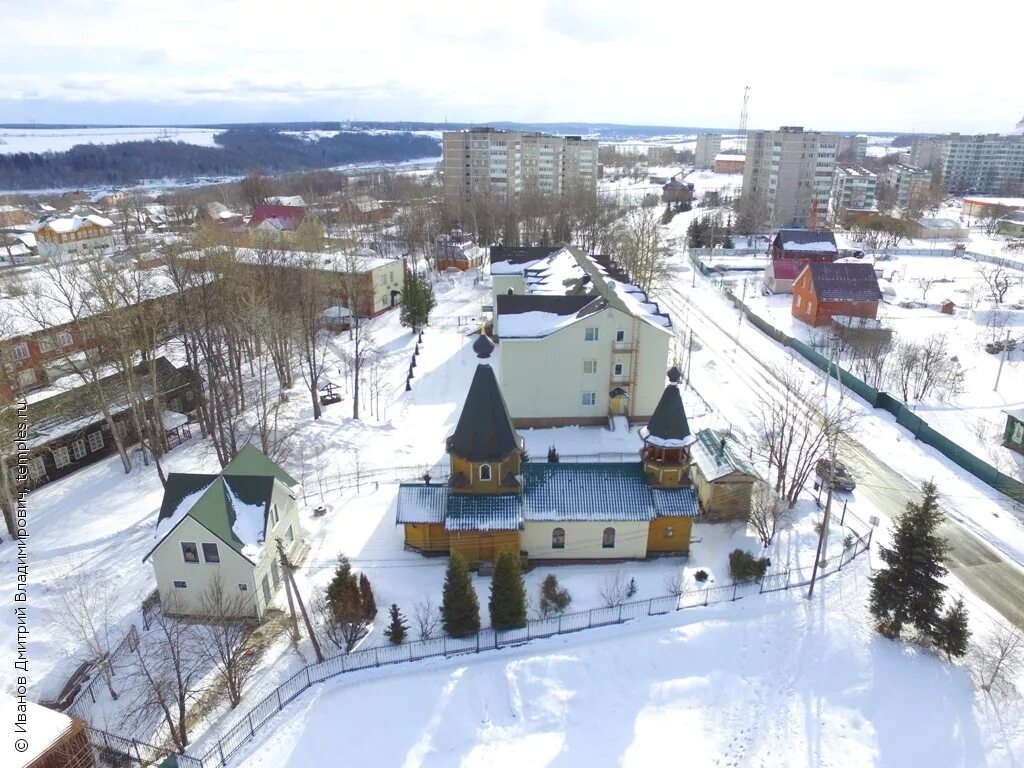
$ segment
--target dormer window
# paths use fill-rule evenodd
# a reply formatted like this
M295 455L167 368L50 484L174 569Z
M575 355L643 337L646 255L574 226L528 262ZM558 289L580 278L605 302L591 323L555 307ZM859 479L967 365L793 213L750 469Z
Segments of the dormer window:
M479 476L481 481L491 481L492 477L491 466L487 464L480 465Z

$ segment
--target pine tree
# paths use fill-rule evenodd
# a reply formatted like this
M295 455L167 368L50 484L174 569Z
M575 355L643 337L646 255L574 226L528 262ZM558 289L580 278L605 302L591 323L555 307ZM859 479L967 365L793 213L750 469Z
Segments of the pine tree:
M428 277L417 272L410 272L406 277L404 282L400 315L400 324L409 328L415 333L428 322L429 315L436 305L436 301L433 286Z
M335 574L327 588L327 598L329 603L333 604L341 599L346 584L354 578L351 570L351 566L346 557L340 555L338 564Z
M971 632L968 627L968 616L962 600L958 600L949 608L936 625L931 638L936 647L945 654L950 661L954 657L963 657L966 653Z
M450 557L443 590L442 611L442 624L445 632L454 637L463 637L476 634L480 628L479 602L471 581L467 564L457 552L453 552Z
M372 622L376 616L378 611L370 582L365 573L361 573L359 577L358 586L360 599L362 606L363 617L368 622Z
M390 611L390 623L384 633L391 643L397 645L403 643L408 628L402 615L399 610L397 604L392 604Z
M870 610L877 622L878 632L889 638L898 638L906 624L911 624L924 636L931 638L940 619L942 596L947 587L938 580L948 572L941 562L948 549L947 542L935 533L942 520L942 514L937 505L937 492L933 483L927 481L922 487L922 498L920 502L908 502L905 510L896 520L892 548L880 547L880 556L887 567L873 577L869 605Z
M541 587L540 610L542 616L548 616L554 613L562 613L571 602L571 595L567 589L560 586L555 574L548 574L542 583Z
M506 550L499 553L495 564L490 591L489 609L491 625L494 629L520 628L526 625L526 594L523 582L519 557L510 551Z

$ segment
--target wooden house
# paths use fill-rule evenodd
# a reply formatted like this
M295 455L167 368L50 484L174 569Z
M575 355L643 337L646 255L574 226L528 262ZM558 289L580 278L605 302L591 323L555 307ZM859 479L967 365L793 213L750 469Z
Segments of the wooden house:
M804 267L794 283L791 310L792 315L806 324L816 327L832 324L834 316L847 316L857 318L877 318L878 306L882 298L882 293L872 265L863 263L811 263Z
M1024 454L1024 408L1005 411L1007 418L1003 438L1003 446L1020 454Z
M692 202L694 194L694 185L677 178L672 178L662 186L662 190L661 201L665 203L675 205L683 210L688 210Z
M704 429L697 433L692 449L691 477L696 490L702 518L712 521L735 519L746 519L749 515L752 487L757 478L755 471L727 435L712 429Z
M9 693L0 693L0 712L12 726L12 732L24 732L27 738L22 739L24 750L12 736L11 744L12 748L4 750L6 768L92 768L97 765L92 747L84 723L65 714L33 702L22 702ZM23 726L25 731L18 731L18 726Z
M297 564L308 550L299 516L300 484L252 445L244 447L219 474L171 473L166 480L162 504L156 520L153 547L143 559L152 561L163 609L178 615L203 616L205 596L218 580L241 616L261 617L283 585L277 542L281 543L290 562Z

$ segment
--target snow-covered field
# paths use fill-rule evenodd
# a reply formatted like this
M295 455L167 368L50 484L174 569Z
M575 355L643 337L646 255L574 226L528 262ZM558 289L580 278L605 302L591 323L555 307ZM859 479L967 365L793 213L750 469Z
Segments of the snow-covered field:
M97 128L0 128L0 154L58 152L65 151L76 145L87 144L114 144L123 142L153 140L181 142L201 146L218 147L213 137L225 131L218 129L166 127L104 127Z

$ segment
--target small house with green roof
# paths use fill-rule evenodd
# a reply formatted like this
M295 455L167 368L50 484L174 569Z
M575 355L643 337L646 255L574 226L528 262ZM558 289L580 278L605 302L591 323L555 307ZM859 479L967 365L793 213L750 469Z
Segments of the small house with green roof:
M749 516L752 488L759 475L728 434L711 429L703 429L697 433L696 440L691 447L692 463L690 473L700 506L701 518L710 521L735 519L742 520Z
M291 562L296 563L305 555L306 543L298 512L299 483L252 445L244 447L219 474L175 473L169 474L154 534L154 545L145 558L152 561L164 610L173 614L202 616L204 599L217 579L241 615L260 617L280 590L283 580L276 542L281 541Z

